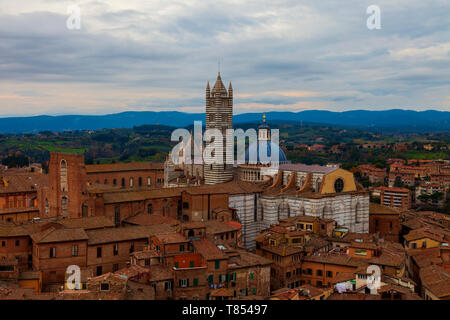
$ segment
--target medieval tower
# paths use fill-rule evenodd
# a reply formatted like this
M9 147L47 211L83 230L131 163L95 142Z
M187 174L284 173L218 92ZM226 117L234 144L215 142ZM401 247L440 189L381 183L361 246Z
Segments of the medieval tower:
M205 184L215 184L233 180L233 165L226 163L227 156L226 147L227 144L232 148L227 148L233 151L233 140L231 139L227 142L226 137L226 130L233 128L232 124L233 108L233 92L231 83L230 81L228 93L223 83L219 71L216 82L212 90L210 91L209 81L207 84L206 91L206 129L218 129L222 133L223 139L223 143L212 141L209 143L215 143L215 148L214 152L219 152L223 154L223 163L204 164L204 172ZM233 155L228 155L229 157Z

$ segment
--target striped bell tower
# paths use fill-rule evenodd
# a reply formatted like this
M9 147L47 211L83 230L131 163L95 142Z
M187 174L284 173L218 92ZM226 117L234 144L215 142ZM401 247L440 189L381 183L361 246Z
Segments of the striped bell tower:
M221 131L223 136L223 143L218 145L214 152L223 152L223 164L204 164L204 172L205 184L215 184L233 180L233 164L225 164L226 154L226 143L233 145L233 141L226 141L226 130L233 128L232 122L233 110L233 89L230 81L228 93L223 83L219 71L216 82L212 90L210 91L209 81L207 84L206 91L206 129L217 129Z

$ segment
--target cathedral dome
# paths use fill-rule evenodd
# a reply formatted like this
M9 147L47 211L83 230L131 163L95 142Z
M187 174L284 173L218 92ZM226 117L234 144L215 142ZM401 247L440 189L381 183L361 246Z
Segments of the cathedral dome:
M245 153L245 160L247 164L261 164L262 160L267 161L266 156L269 161L272 155L272 152L278 153L278 163L289 163L284 152L278 145L271 141L260 140L257 142L252 143L246 150ZM260 159L260 149L262 154L263 159ZM256 158L256 163L255 161Z

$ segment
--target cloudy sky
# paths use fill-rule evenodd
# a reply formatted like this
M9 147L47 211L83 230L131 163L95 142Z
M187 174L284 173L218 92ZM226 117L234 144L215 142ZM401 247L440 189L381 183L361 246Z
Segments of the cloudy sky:
M219 59L222 77L226 85L232 80L235 96L235 113L276 110L281 111L299 111L308 109L337 110L365 109L376 110L395 108L418 110L433 109L450 111L450 0L319 0L253 0L249 1L163 0L72 0L0 0L0 116L50 114L105 114L131 110L179 110L189 112L203 112L205 82L215 82ZM381 11L381 29L369 30L366 24L369 15L365 12L369 5L378 5ZM81 10L81 30L67 29L68 8L77 4Z

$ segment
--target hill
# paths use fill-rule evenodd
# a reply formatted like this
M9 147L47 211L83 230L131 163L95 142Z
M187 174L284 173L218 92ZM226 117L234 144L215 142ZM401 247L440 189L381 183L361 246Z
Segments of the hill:
M130 111L120 113L104 115L77 115L16 117L0 118L0 133L36 133L42 131L53 131L57 132L73 130L93 130L109 128L131 128L135 126L160 124L175 127L184 127L192 125L194 121L204 121L204 113L186 113L174 111L163 111L159 112L151 111ZM429 110L425 111L416 111L393 109L394 110L376 111L359 110L339 112L311 110L296 112L266 112L267 118L273 121L305 122L354 127L374 130L411 132L424 131L450 131L450 112ZM235 115L233 119L235 124L261 121L261 113L246 113Z

